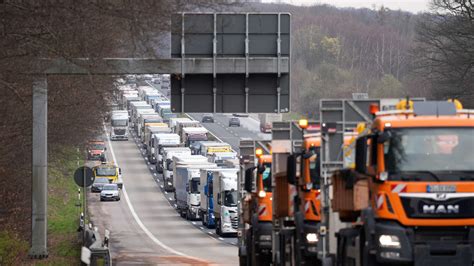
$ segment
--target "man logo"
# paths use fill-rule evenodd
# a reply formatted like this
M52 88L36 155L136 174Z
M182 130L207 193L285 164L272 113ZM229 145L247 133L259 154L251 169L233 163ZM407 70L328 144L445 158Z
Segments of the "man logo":
M459 214L459 205L423 205L423 213L426 214Z
M436 196L436 200L445 200L447 199L447 195L444 193L437 193Z

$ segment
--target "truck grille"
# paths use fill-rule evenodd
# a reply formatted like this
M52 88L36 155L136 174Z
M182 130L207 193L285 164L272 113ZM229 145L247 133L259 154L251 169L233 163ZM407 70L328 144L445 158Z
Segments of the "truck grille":
M231 220L231 224L233 229L238 229L238 217L236 216L237 217L232 217Z
M449 242L453 242L457 243L464 242L469 240L469 230L463 228L455 229L457 228L452 228L448 230L445 228L419 228L414 231L415 238L415 242L419 243L434 242L438 242L442 241L445 243Z
M114 129L115 136L116 135L125 135L126 131L125 129Z

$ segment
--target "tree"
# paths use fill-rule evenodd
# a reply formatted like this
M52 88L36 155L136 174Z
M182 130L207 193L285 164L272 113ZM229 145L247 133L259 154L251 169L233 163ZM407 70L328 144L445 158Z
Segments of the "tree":
M421 20L419 20L417 28L417 47L414 52L417 59L416 64L418 73L424 75L428 81L432 84L434 96L441 98L460 98L466 106L474 107L474 10L473 2L469 0L433 0L432 4L434 12L423 16Z

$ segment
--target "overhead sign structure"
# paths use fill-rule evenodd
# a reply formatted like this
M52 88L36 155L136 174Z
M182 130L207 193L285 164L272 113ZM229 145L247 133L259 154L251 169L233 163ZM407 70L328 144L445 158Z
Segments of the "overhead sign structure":
M171 54L174 59L181 58L181 71L172 75L171 86L171 108L173 112L256 113L271 113L290 112L290 13L182 13L173 17L172 22Z

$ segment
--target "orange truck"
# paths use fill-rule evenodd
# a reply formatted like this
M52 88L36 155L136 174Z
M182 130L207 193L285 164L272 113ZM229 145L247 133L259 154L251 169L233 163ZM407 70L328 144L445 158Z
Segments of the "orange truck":
M245 189L248 193L243 202L243 210L244 220L250 227L244 231L245 236L243 245L245 250L240 254L246 254L245 258L251 260L246 263L240 263L247 265L268 265L272 260L272 180L271 171L272 157L269 153L264 155L262 149L255 149L257 162L256 166L249 169L245 172ZM255 190L252 189L252 182L256 185Z
M463 110L460 102L426 102L414 103L406 101L398 105L398 110L379 112L374 112L374 119L364 134L358 137L355 147L355 169L343 169L335 172L332 178L334 189L333 209L339 212L342 222L352 222L352 226L340 230L337 234L337 265L473 265L474 255L474 110Z

